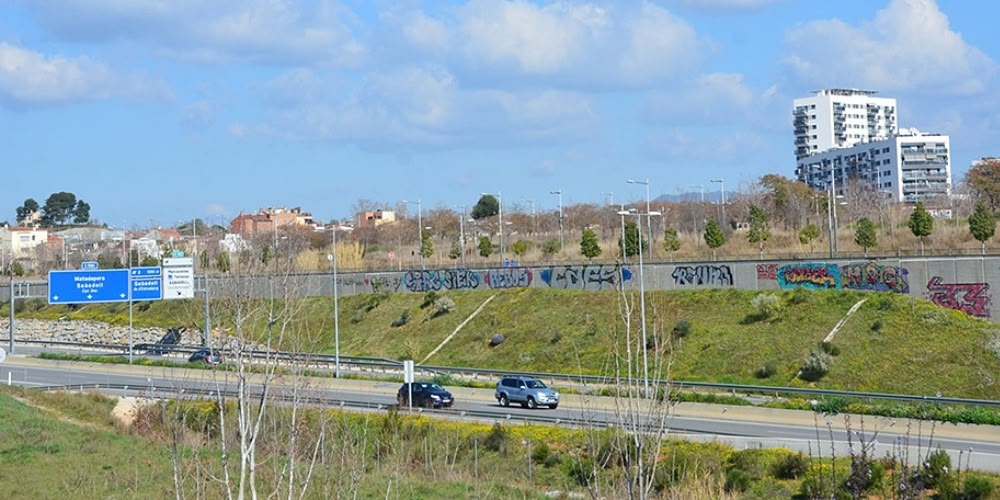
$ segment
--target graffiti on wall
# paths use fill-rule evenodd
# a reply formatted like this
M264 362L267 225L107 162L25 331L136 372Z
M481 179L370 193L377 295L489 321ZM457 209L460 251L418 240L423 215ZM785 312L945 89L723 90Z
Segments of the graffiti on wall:
M756 265L757 279L760 280L777 280L778 265L774 263L760 263Z
M879 265L874 262L868 262L863 264L849 264L842 266L840 271L842 286L849 289L860 290L889 291L902 294L909 293L908 272L905 268L900 267Z
M404 276L404 282L407 290L413 292L421 292L447 290L474 289L479 287L483 280L479 273L465 269L444 269L438 270L408 271Z
M580 266L561 266L546 268L541 271L541 278L550 288L589 290L599 290L614 289L618 287L620 283L631 280L632 272L626 267L620 267L616 265L584 265ZM619 272L621 278L619 282Z
M817 263L802 263L782 266L777 272L777 280L780 288L786 288L801 287L815 289L836 289L841 287L839 269L835 264Z
M985 318L990 318L991 295L989 283L956 283L950 284L944 283L941 277L934 275L927 284L926 296L931 301L940 306L965 312L970 315Z
M500 269L491 269L485 272L485 283L490 288L497 289L501 289L521 287L527 287L531 285L533 276L531 270L527 268L502 268Z
M733 286L734 282L731 270L728 265L700 265L696 266L676 266L672 274L675 285L694 285L717 286Z
M398 291L402 282L401 278L397 276L393 277L376 276L374 277L366 277L362 278L356 277L338 278L337 282L340 287L361 288L373 293L377 293L387 291L394 292Z

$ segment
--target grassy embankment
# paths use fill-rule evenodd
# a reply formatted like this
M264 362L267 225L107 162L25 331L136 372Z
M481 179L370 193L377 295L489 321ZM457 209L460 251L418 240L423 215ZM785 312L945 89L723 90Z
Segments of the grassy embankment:
M813 385L821 388L931 395L937 392L954 397L1000 399L1000 384L994 382L1000 370L1000 332L994 324L911 297L884 293L790 291L770 292L780 299L766 314L751 304L759 292L731 290L705 290L685 292L647 292L647 307L650 366L664 370L669 360L674 379L785 386L808 385L795 376L805 360L857 300L868 299L832 340L839 350L826 375ZM614 292L578 292L527 288L502 291L445 292L439 295L455 302L449 313L434 315L434 304L421 308L425 295L408 293L348 296L339 299L341 354L422 360L491 296L496 296L448 342L427 364L586 374L610 374L626 333L620 311L622 298ZM285 349L333 352L331 298L296 299L295 313L287 330ZM162 301L138 306L134 323L139 326L199 326L203 315L199 301ZM30 302L20 307L19 318L88 319L127 325L126 305L93 305L74 308ZM631 338L639 337L638 306L633 301ZM214 324L228 324L223 307L213 308ZM674 328L684 319L691 325L685 336L674 334ZM262 311L249 331L265 333ZM502 345L490 346L490 336L500 333L506 338ZM759 378L758 371L767 364L775 371L766 378ZM404 314L411 316L404 325L393 327Z

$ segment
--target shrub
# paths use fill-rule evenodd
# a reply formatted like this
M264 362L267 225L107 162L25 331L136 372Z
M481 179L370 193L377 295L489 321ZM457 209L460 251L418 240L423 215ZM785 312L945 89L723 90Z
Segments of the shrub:
M995 484L988 478L980 476L968 476L965 480L961 490L960 498L970 500L976 500L992 498L995 491Z
M882 328L882 324L881 320L875 320L870 327L873 332L879 332Z
M425 294L422 302L420 306L421 309L425 309L430 306L434 304L437 299L439 298L438 294L434 291L430 291Z
M938 488L945 485L948 481L951 468L951 458L945 450L941 449L937 449L929 454L927 460L923 465L923 469L921 474L924 484L929 488Z
M748 489L752 481L751 476L745 471L738 469L731 469L726 473L725 488L727 492L743 492Z
M564 471L568 477L574 481L578 486L587 487L595 481L595 466L592 460L587 458L578 458L580 459L570 460L564 463Z
M767 468L767 456L768 450L758 449L744 449L732 453L728 459L730 470L739 470L744 472L753 480L759 480L765 475Z
M399 318L391 322L391 327L400 327L408 323L412 316L409 310L405 310Z
M809 465L807 459L803 453L790 453L785 456L774 464L773 475L779 479L788 480L797 479L805 474Z
M823 341L820 345L822 351L831 356L838 356L840 353L840 349L835 345L831 342Z
M799 305L804 304L809 302L812 296L810 292L806 288L798 287L793 290L789 299L789 303L795 305Z
M549 340L550 344L554 344L558 343L561 339L561 333L556 332Z
M503 454L506 453L510 439L510 433L501 423L497 422L493 426L485 438L483 442L484 447L489 450Z
M434 312L431 317L437 317L446 314L450 312L454 309L455 305L454 301L447 297L442 297L434 300Z
M777 295L768 293L757 294L752 300L751 304L755 311L757 317L761 319L767 319L775 316L781 311L782 307L781 299Z
M772 376L777 372L777 366L772 362L767 362L755 371L755 375L757 378L764 379L770 378Z
M551 451L547 443L543 441L536 443L531 452L531 457L534 462L540 464L546 464L551 454Z
M813 350L803 365L800 370L799 377L803 380L811 382L817 381L827 373L832 363L832 357L828 354L820 350Z
M689 320L685 319L680 319L675 325L672 331L673 336L677 338L684 338L691 334L692 326Z

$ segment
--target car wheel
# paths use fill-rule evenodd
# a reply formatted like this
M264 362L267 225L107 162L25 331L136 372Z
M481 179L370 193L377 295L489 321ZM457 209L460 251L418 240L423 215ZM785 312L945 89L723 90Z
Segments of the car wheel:
M500 405L503 407L508 407L509 405L509 400L506 394L502 394L498 400Z
M537 404L533 397L529 397L526 402L526 407L530 409L534 409L537 408Z
M558 405L559 404L553 404L549 405L549 408L555 410L553 409L557 409Z

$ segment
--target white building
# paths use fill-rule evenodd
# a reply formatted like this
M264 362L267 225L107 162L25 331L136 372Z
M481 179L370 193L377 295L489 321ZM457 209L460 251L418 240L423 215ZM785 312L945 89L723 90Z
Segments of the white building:
M48 230L35 227L10 227L4 226L0 228L0 252L4 257L9 259L11 256L15 259L35 259L35 248L48 243Z
M860 143L881 140L896 134L898 129L895 99L872 97L876 92L853 89L828 89L817 91L810 97L795 99L793 103L793 117L796 160L835 148L848 148Z
M948 135L924 134L915 129L903 129L898 135L875 141L861 143L851 147L834 149L802 158L797 161L796 177L816 190L829 190L831 183L835 183L836 191L842 193L848 179L856 179L874 184L891 200L913 203L941 196L950 196L951 182L950 142Z

